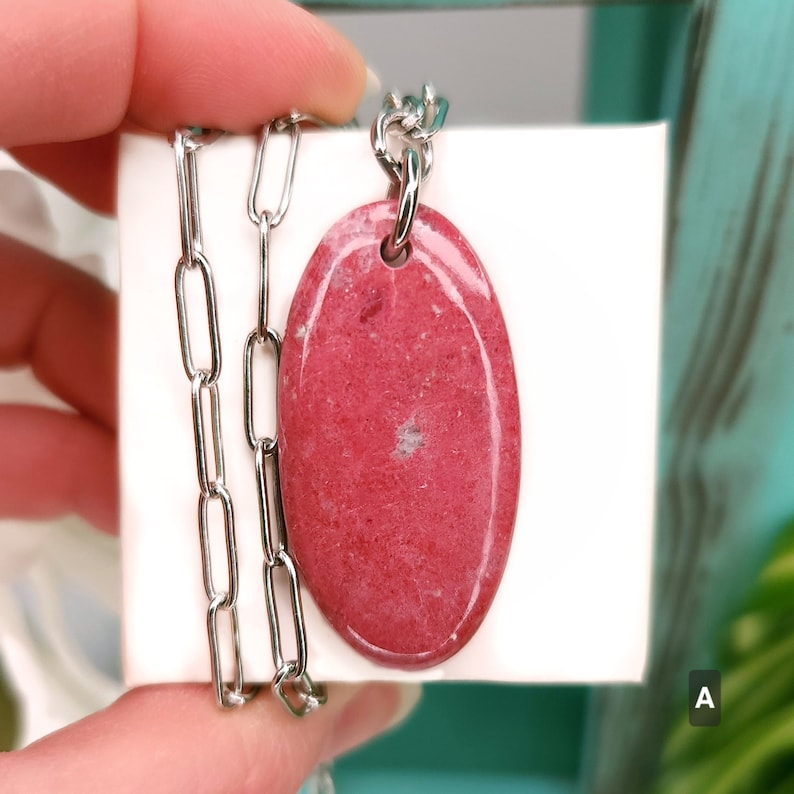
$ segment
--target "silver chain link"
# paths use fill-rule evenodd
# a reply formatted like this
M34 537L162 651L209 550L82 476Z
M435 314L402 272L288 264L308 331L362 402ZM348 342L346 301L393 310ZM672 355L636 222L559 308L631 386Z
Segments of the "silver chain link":
M410 95L402 97L395 92L388 93L371 129L371 141L374 154L391 182L389 196L398 200L397 212L394 225L388 237L384 240L381 251L384 260L391 264L399 262L406 252L409 244L409 237L418 206L420 185L430 177L433 165L433 152L432 139L443 127L448 109L448 100L436 95L432 85L425 83L421 99ZM388 149L388 135L397 136L403 149L398 160Z
M180 344L184 370L189 379L199 493L198 520L204 589L208 600L207 623L211 661L212 682L217 702L224 707L240 706L252 697L255 690L246 687L244 680L237 606L238 588L238 570L233 503L226 484L220 404L221 347L212 267L203 250L196 158L196 152L216 139L219 134L177 130L173 142L176 164L182 252L175 269L175 291ZM185 280L193 272L200 276L204 297L210 353L208 365L203 367L196 364L191 343L192 339L185 296ZM226 584L217 585L211 552L211 536L221 530L223 534L225 552ZM234 675L231 683L223 680L223 656L219 614L227 615ZM222 515L221 522L210 516L220 511L209 508L216 502ZM207 403L204 396L208 397L209 431L206 426Z
M302 133L300 125L308 117L295 114L285 118L275 119L263 127L259 138L248 199L248 215L259 233L259 292L257 324L247 337L244 350L244 423L247 442L254 454L254 468L258 497L263 555L263 581L269 621L273 659L276 671L271 689L293 715L302 717L327 701L324 685L314 683L307 672L307 646L298 572L288 548L287 533L283 511L279 473L277 432L267 435L257 435L254 426L253 354L257 346L269 353L274 366L274 386L277 382L282 337L268 323L269 305L270 231L279 225L288 210L292 193L297 155ZM256 208L267 148L271 135L285 132L290 134L290 145L279 206L275 211ZM275 582L277 577L284 579L289 593L292 628L297 658L285 659Z
M424 84L421 99L411 95L403 97L396 92L391 92L386 95L382 106L373 123L371 130L371 142L376 158L393 184L398 185L402 177L402 161L407 149L412 149L420 155L421 181L426 181L431 175L433 163L432 139L442 128L445 122L448 110L448 103L446 99L436 95L432 84ZM403 146L400 161L392 155L388 147L388 134L397 137Z
M208 602L207 619L213 686L218 704L228 707L244 704L256 691L246 688L243 671L237 603L239 576L232 497L226 485L220 402L221 348L213 270L203 249L196 152L216 140L220 133L178 129L173 142L176 162L182 254L176 266L175 288L180 345L184 370L191 385L191 399L199 496L198 517L203 583ZM243 376L245 437L253 453L263 553L263 581L275 671L271 689L294 716L303 716L326 702L325 686L313 682L307 671L307 645L298 571L288 549L279 475L277 434L261 435L255 430L253 360L258 347L273 361L273 384L276 389L282 337L268 323L269 295L270 234L287 212L291 197L302 122L315 120L300 113L265 124L260 136L248 200L248 214L259 234L259 296L256 326L245 339ZM291 142L281 199L275 212L256 208L268 140L272 133L290 132ZM185 281L191 272L198 272L203 290L210 356L207 367L195 364L186 298ZM296 658L285 658L276 588L276 577L284 577L289 598ZM223 660L219 613L228 614L234 680L223 680ZM225 549L226 585L218 586L211 551L211 536L222 529ZM210 519L212 503L218 502L222 519Z

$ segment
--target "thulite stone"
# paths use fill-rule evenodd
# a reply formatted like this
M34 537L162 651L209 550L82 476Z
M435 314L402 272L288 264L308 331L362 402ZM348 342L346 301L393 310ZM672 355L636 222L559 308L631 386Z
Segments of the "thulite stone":
M491 604L504 569L511 540L519 485L520 433L517 391L509 342L500 309L482 265L459 231L439 213L420 205L411 235L410 255L402 268L387 267L379 249L393 222L396 203L385 200L356 209L329 229L306 268L291 307L282 350L279 390L280 461L285 515L291 544L303 580L326 618L354 648L379 663L405 669L427 668L451 656L473 636Z

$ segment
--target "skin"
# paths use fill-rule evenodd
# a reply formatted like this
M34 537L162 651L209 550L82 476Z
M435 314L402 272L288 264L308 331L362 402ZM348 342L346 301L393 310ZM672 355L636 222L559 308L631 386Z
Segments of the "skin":
M161 134L187 124L245 132L296 107L335 123L350 118L365 86L365 67L357 51L337 33L299 8L281 0L76 0L65 5L54 0L0 0L0 146L93 209L113 213L118 136L122 129ZM294 792L313 767L384 730L400 709L400 690L392 685L372 684L359 687L330 687L328 706L299 722L269 695L261 694L242 710L220 711L205 685L152 686L131 691L111 706L20 751L0 755L0 776L3 792L272 792ZM105 532L116 532L118 504L116 456L116 297L93 279L12 239L0 235L0 367L30 365L38 379L73 408L69 413L31 406L0 405L0 443L15 454L0 456L0 515L38 519L76 512Z

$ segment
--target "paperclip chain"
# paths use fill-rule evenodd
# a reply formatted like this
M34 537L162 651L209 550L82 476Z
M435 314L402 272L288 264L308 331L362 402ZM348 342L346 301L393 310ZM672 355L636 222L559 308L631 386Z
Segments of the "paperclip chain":
M216 139L220 133L195 133L189 130L180 130L175 133L173 144L176 162L182 251L176 267L175 288L180 345L184 369L190 384L191 401L199 491L198 520L204 587L208 601L207 622L213 687L218 704L224 707L240 706L253 696L255 690L246 690L243 673L237 605L238 589L238 566L232 497L225 483L225 468L218 382L221 374L221 347L212 267L203 250L196 161L196 152ZM206 366L197 366L193 353L185 294L185 280L193 272L200 276L203 289L211 360ZM210 504L218 502L222 513L222 527L226 556L225 564L227 585L220 588L216 585L210 547L213 523L210 519ZM220 613L228 614L234 675L233 683L224 682L219 621ZM209 433L205 425L205 394L209 400Z
M259 506L261 536L263 552L263 581L269 621L273 659L276 670L272 683L272 690L294 716L303 716L326 702L325 686L313 682L307 672L307 645L298 573L289 549L283 511L279 474L277 433L258 435L254 427L253 355L256 347L269 348L274 368L274 383L277 384L282 336L268 324L269 296L270 240L271 230L279 225L288 210L292 192L297 154L301 136L300 122L306 119L297 113L289 117L274 120L263 127L259 139L248 200L248 216L258 229L259 241L259 293L257 323L246 339L244 350L244 423L247 442L254 454L254 467ZM256 205L268 141L272 133L289 132L291 141L281 198L276 212L258 209ZM279 576L286 580L289 591L296 658L287 660L284 656L279 611L276 596L275 579Z

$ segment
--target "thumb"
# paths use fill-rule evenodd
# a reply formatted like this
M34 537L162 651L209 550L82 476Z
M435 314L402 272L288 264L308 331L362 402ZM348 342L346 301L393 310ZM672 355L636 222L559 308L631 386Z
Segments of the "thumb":
M331 685L327 704L303 720L294 718L269 694L260 694L243 708L223 711L216 706L205 684L147 686L127 693L108 708L16 752L0 757L0 773L4 792L69 792L166 793L215 794L219 792L294 794L317 764L362 743L399 721L417 700L418 687L402 688L393 684Z

